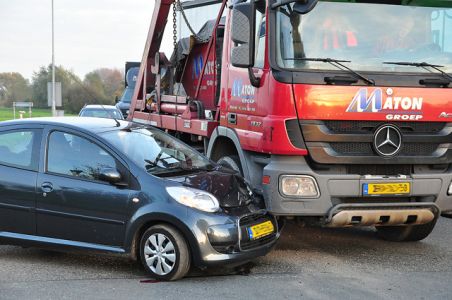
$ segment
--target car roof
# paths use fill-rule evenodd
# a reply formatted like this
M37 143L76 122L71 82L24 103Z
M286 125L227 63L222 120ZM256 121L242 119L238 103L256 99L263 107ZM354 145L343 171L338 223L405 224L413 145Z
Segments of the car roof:
M84 109L100 109L100 110L104 109L117 110L116 106L108 105L100 105L94 104L90 104L85 106L81 109L83 110Z
M45 117L41 118L32 118L22 119L7 121L0 122L0 126L27 125L49 125L60 126L80 130L78 129L83 129L94 133L98 133L129 128L139 127L144 126L135 123L124 120L117 120L106 118L84 117ZM119 123L119 126L116 125Z

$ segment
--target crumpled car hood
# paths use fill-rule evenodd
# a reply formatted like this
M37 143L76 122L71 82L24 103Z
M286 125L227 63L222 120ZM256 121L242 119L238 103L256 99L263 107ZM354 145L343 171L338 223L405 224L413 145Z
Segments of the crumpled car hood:
M246 206L255 200L252 192L242 177L233 172L226 170L219 171L204 171L181 176L169 178L168 179L181 183L186 186L206 191L214 195L219 201L221 207L228 208Z

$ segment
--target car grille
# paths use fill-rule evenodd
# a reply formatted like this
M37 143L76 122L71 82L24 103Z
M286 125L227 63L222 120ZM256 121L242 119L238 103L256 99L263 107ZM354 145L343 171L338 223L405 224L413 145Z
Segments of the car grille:
M239 223L241 232L240 249L244 251L249 250L255 249L268 244L272 242L276 239L277 235L277 225L274 219L266 215L258 214L249 215L241 218ZM254 240L250 240L248 235L247 228L254 225L265 222L271 220L276 231L273 233L258 239Z

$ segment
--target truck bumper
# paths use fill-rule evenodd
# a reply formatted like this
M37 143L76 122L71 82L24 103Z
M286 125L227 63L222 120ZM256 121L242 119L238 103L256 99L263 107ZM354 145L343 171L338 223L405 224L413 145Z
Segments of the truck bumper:
M452 212L452 196L447 193L452 181L452 171L450 167L446 173L434 174L414 174L405 178L395 177L375 177L346 174L334 174L330 172L313 171L302 156L272 156L271 162L264 169L263 176L270 176L270 184L263 185L264 196L268 211L275 215L284 216L320 216L327 217L336 206L353 203L378 203L381 209L385 207L384 203L431 203L442 212ZM307 175L312 177L316 180L320 195L316 198L299 198L287 197L282 194L279 187L279 180L282 175ZM411 186L410 195L377 197L363 196L363 184L368 183L385 183L397 181L410 182Z

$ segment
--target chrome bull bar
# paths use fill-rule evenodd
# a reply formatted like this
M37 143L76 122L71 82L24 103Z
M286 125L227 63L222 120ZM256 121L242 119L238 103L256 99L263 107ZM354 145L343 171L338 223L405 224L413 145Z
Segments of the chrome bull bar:
M326 221L326 227L333 227L366 226L396 226L419 225L429 223L440 215L440 209L436 204L432 203L383 203L381 204L340 204L332 208L329 212Z

